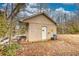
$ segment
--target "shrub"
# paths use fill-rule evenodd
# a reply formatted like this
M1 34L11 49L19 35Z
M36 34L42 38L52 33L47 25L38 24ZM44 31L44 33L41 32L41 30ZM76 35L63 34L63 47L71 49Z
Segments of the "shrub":
M0 45L0 57L2 55L3 47L3 45Z
M15 56L16 54L17 49L21 48L20 47L20 45L16 43L14 43L10 45L4 45L2 51L2 55L9 56Z

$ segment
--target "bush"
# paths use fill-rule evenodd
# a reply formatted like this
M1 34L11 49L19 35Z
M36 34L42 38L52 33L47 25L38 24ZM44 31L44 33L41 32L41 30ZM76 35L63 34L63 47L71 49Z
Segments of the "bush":
M3 47L3 45L0 45L0 57L2 55Z
M10 45L4 45L3 49L2 50L2 55L9 56L15 56L16 54L17 49L21 48L20 47L20 45L16 43L14 43Z

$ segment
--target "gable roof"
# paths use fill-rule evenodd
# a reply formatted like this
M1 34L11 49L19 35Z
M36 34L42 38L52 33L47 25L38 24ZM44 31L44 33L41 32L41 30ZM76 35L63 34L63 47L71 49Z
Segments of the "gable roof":
M23 22L32 18L40 15L44 15L45 16L56 25L58 24L50 17L45 13L43 11L42 13L38 13L33 15L26 18L21 22Z

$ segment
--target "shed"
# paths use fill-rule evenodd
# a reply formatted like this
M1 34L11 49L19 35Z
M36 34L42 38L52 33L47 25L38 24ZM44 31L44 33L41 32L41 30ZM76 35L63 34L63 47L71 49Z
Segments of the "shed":
M57 25L55 21L46 14L44 13L39 13L34 15L33 15L23 20L22 22L26 24L28 26L26 26L28 29L26 31L27 40L30 41L42 41L52 39L50 38L54 35L52 34L57 34Z

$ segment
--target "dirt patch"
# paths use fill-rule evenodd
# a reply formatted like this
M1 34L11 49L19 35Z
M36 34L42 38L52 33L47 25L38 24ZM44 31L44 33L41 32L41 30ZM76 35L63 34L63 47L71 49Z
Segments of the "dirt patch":
M26 44L22 45L22 49L17 51L17 53L15 54L22 56L45 56L43 55L47 56L45 55L50 56L48 55L53 56L61 56L59 55L64 56L64 55L68 56L71 55L69 56L74 56L78 55L79 57L79 35L58 35L58 40L52 40L43 42L31 43Z

